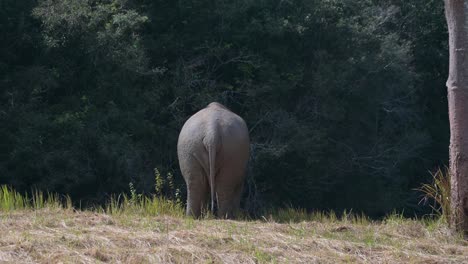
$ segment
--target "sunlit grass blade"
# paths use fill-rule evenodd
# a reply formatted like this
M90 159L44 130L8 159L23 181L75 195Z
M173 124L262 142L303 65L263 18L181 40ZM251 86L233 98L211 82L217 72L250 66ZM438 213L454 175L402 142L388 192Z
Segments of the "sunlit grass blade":
M423 184L420 186L422 187L415 189L423 193L423 197L419 203L433 202L429 205L437 215L443 218L448 222L450 222L450 187L450 176L448 168L445 168L445 172L439 168L435 173L431 173L432 175L432 182Z

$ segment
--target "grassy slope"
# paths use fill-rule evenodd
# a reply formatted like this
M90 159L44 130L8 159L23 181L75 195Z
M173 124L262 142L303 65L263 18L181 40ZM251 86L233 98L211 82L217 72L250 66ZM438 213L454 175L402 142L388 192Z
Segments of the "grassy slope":
M330 219L323 221L312 221L282 224L270 221L195 220L183 217L159 216L144 216L137 214L117 214L111 215L87 211L78 211L56 208L47 208L36 210L27 209L8 211L0 211L0 262L23 263L33 262L50 263L94 263L98 262L123 263L337 263L468 263L468 242L450 234L444 225L433 222L424 224L420 221L416 221L392 217L381 223L370 223L366 221L347 221Z

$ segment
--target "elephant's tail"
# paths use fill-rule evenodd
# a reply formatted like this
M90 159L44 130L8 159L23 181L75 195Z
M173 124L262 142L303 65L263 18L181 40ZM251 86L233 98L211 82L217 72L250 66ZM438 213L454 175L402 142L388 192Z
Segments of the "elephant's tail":
M216 145L211 143L208 147L209 165L209 176L211 200L211 211L214 215L215 213L215 202L217 197L216 196L215 190L216 190L215 186L216 162Z
M210 188L211 202L211 212L215 215L217 214L216 210L218 199L216 191L216 172L217 156L220 145L222 140L220 136L219 129L217 122L211 122L208 126L208 128L211 133L207 133L204 138L203 141L208 154L209 167L208 178Z

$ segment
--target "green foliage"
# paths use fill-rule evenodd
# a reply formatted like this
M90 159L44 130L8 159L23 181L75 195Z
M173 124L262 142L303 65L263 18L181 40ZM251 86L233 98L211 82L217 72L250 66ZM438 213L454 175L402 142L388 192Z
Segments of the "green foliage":
M37 190L33 190L31 198L28 198L28 195L23 195L12 188L5 185L1 185L0 188L0 210L5 211L9 211L25 209L31 209L54 208L64 208L71 209L71 199L69 196L65 196L63 200L58 194L49 192L47 193Z
M156 168L154 169L155 181L155 194L157 195L161 195L163 190L164 180L161 175L158 169Z
M142 195L137 193L133 185L133 183L129 183L130 193L130 197L127 202L127 197L125 194L124 199L128 204L133 205L137 204L142 199Z
M166 177L163 177L160 173L160 171L156 168L154 168L155 188L155 195L160 197L165 195L165 196L170 198L172 199L177 203L181 203L180 190L180 189L175 187L174 178L173 179L173 174L170 172L167 173Z
M149 216L153 216L168 215L172 216L181 217L184 215L184 208L182 204L168 199L164 197L153 196L151 197L144 196L140 194L135 196L128 196L125 194L117 196L111 196L109 200L104 207L103 211L108 214L118 215L135 214L139 214Z
M120 215L131 214L139 214L151 216L168 215L180 217L184 215L184 207L179 200L171 200L159 195L154 195L150 197L137 193L132 183L129 184L130 192L130 196L126 195L125 193L117 196L111 195L110 199L107 202L104 211L109 214L116 214Z
M178 190L170 189L173 199L166 198L162 195L165 182L158 169L154 167L155 183L155 194L151 196L146 196L137 192L132 182L129 183L130 196L124 193L117 196L115 195L111 195L105 206L104 211L109 214L140 214L152 216L163 215L170 215L179 217L185 215L184 206L181 202L179 197ZM167 180L169 187L174 186L172 182L172 174L168 173Z
M4 0L0 5L0 55L0 184L8 184L23 192L34 188L65 194L86 205L106 202L111 197L115 203L109 210L119 210L125 196L111 195L124 192L131 203L141 203L152 192L178 203L183 200L185 187L177 165L176 145L178 132L188 117L212 101L219 101L244 117L250 129L252 155L243 205L252 213L261 212L260 208L292 206L312 210L363 211L372 216L382 216L395 208L410 213L425 213L412 189L427 180L424 171L447 161L448 132L444 83L447 73L447 44L442 1L431 0L401 1L312 1L244 0L236 1L62 0L18 1Z
M23 197L23 196L12 189L5 185L2 185L0 189L0 209L4 211L8 211L20 209L24 209L26 206L26 202L27 198Z

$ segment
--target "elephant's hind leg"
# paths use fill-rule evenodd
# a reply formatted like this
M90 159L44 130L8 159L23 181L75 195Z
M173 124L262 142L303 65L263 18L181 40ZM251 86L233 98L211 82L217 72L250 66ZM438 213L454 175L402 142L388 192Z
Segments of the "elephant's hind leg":
M236 213L238 213L240 205L240 201L242 192L242 185L243 184L239 183L232 186L218 189L218 207L217 216L220 218L224 218L231 219L235 217Z
M201 171L192 171L190 179L187 183L187 209L186 214L194 216L195 218L199 218L207 203L208 193L209 193L208 182L203 172Z

